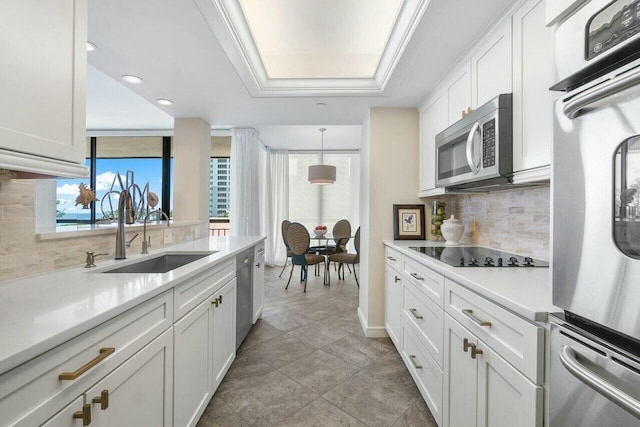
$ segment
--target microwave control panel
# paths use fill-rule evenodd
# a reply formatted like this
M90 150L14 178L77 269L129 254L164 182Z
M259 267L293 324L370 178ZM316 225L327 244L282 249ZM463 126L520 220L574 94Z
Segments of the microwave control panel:
M495 159L495 148L496 144L495 125L495 118L482 125L482 159L483 168L494 166L496 162Z

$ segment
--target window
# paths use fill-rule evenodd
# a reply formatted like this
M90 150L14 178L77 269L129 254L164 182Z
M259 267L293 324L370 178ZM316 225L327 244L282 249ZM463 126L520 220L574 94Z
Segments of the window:
M230 199L230 193L228 185L230 178L230 157L212 157L210 160L210 185L211 189L209 209L210 207L210 218L223 218L229 216L228 206Z
M61 225L68 224L91 223L103 220L112 220L116 218L118 197L121 187L116 178L116 172L119 172L124 186L134 184L132 196L135 204L140 204L142 196L148 184L148 191L155 193L160 201L155 208L161 208L171 216L172 210L170 189L171 185L170 178L171 161L170 156L170 137L95 137L88 140L86 165L90 168L90 178L82 180L59 179L57 186L57 223ZM78 186L81 182L96 192L97 200L87 209L75 205L75 198L78 194Z
M289 204L290 220L301 223L311 232L318 225L326 225L329 231L338 220L343 219L350 221L354 235L359 223L359 188L360 176L359 153L355 152L337 152L324 154L324 163L336 166L336 180L334 184L325 185L309 184L308 179L308 166L320 163L320 153L303 153L289 152Z

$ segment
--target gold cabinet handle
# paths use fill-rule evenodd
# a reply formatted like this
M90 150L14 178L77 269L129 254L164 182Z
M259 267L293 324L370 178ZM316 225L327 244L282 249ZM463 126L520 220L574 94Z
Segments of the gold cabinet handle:
M87 426L90 425L91 421L91 408L90 404L84 404L81 411L77 411L73 413L73 419L82 419L83 425L83 426Z
M410 273L411 276L418 280L423 281L424 281L424 278L417 275L419 274L416 273Z
M105 390L102 390L101 395L97 396L92 399L92 403L96 404L99 403L101 404L101 410L106 410L109 406L109 392L106 388Z
M99 350L100 354L96 357L75 371L71 372L64 372L59 375L59 380L74 380L87 371L92 368L115 352L115 348L111 347L104 347Z
M469 309L462 309L462 313L467 317L473 321L480 326L485 327L491 327L492 323L488 321L484 321L478 318L473 312L473 310Z
M423 369L423 367L417 363L416 359L417 359L415 355L409 355L410 359L413 365L416 369Z
M401 279L400 277L396 276L394 276L394 282L396 283L400 281Z
M417 310L414 308L412 308L409 310L414 317L415 318L420 320L424 319L422 318L424 317L417 314Z
M463 350L464 352L468 352L468 349L474 344L471 344L467 338L464 338L463 343Z
M218 299L217 298L213 300L212 303L216 308L218 307L219 303Z
M476 356L479 355L483 354L483 352L481 349L477 349L476 345L474 344L470 344L471 352L471 357L472 359L476 359Z

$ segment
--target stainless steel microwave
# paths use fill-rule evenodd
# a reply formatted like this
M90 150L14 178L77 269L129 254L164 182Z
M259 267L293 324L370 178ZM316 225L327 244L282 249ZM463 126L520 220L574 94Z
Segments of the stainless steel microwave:
M464 117L436 136L436 187L450 187L463 189L481 185L487 181L509 183L513 172L513 151L512 94L501 94Z

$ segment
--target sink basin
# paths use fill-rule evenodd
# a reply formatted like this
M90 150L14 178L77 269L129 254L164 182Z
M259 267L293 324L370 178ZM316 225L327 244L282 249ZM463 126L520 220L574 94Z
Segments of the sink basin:
M103 271L103 273L165 273L173 270L203 258L215 253L217 251L212 251L208 252L188 253L169 253L160 256L124 266L115 268L110 270Z

